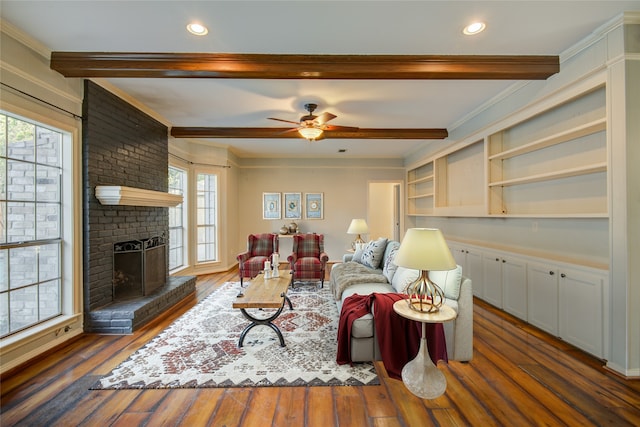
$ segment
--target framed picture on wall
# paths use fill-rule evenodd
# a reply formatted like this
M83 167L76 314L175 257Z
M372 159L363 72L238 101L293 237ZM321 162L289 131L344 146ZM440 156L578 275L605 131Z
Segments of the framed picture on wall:
M263 219L281 219L281 197L280 193L269 193L265 192L263 195Z
M323 219L323 193L305 193L305 219Z
M284 211L284 219L301 219L302 215L301 193L283 193L284 197L284 203L283 201Z

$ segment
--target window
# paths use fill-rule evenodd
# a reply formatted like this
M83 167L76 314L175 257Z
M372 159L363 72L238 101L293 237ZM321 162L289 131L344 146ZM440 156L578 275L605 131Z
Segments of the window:
M186 245L186 237L185 204L183 199L183 203L169 209L169 270L174 270L185 265ZM169 168L169 193L183 195L183 197L187 194L186 187L186 183L187 171L171 166Z
M199 173L197 175L197 262L217 261L217 175L213 174Z
M71 138L68 134L5 113L0 111L0 337L4 337L62 314L62 195L62 164L63 140Z

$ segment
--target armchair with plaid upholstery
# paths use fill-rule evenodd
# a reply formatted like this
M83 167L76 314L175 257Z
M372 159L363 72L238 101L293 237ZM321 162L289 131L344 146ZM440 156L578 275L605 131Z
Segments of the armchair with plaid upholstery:
M263 270L265 261L272 261L272 257L273 253L277 253L279 249L279 240L277 234L269 233L251 234L248 236L247 251L237 255L237 259L239 264L239 271L241 286L243 285L243 278L247 277L251 279L258 275L259 272Z
M326 264L329 259L328 255L324 252L324 236L321 234L299 234L293 236L293 243L292 252L287 259L290 264L291 270L291 286L293 287L295 281L320 281L322 288L324 281Z

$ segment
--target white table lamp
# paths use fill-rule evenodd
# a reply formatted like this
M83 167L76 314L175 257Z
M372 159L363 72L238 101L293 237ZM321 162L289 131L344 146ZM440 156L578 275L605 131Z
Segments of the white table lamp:
M367 234L369 231L367 223L364 219L352 219L349 227L347 231L348 234L355 234L357 235L356 239L352 243L352 248L357 249L359 245L362 245L366 242L362 239L361 234Z
M431 228L412 228L407 231L394 260L396 265L411 269L420 270L420 277L414 282L408 285L403 292L410 296L408 300L409 307L413 310L425 313L437 312L444 302L444 294L441 288L429 279L428 274L429 270L443 271L450 270L456 267L456 263L440 230Z

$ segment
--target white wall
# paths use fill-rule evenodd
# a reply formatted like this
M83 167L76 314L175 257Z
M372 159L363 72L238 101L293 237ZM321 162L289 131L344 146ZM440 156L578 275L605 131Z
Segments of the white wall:
M238 179L238 199L239 199L237 248L241 250L246 247L246 236L251 233L270 232L278 232L280 227L291 222L287 220L262 220L262 192L302 192L324 192L324 220L310 220L302 219L296 221L302 232L313 232L325 235L325 249L332 261L341 260L342 256L351 246L352 236L346 232L352 218L367 218L367 197L369 181L394 181L403 180L405 171L400 159L342 160L312 159L252 159L240 165ZM285 258L284 250L290 250L290 242L285 238L281 239L281 259Z

